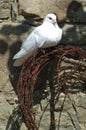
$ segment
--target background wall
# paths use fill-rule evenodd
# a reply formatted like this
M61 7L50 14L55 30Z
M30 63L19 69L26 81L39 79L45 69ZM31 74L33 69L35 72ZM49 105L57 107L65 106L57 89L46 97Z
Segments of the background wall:
M55 12L58 17L58 21L59 25L63 30L63 35L61 43L63 43L66 45L72 44L72 45L81 47L86 50L86 0L35 0L0 0L0 98L0 130L6 129L7 130L22 130L26 129L21 119L19 120L20 119L16 115L17 108L15 106L17 106L15 96L16 98L16 84L18 80L19 73L21 69L22 68L17 69L13 67L13 62L12 58L14 54L18 51L20 47L22 42L29 32L42 22L42 20L47 13ZM86 119L84 119L86 116L83 117L84 114L86 114L85 110L81 115L80 120L81 118L81 122L85 122ZM11 121L12 117L17 121L15 122ZM14 125L20 121L18 125ZM85 130L84 125L83 126L83 130ZM85 96L84 93L81 97ZM84 106L86 103L85 101ZM83 111L82 108L81 111ZM13 113L14 117L12 115Z

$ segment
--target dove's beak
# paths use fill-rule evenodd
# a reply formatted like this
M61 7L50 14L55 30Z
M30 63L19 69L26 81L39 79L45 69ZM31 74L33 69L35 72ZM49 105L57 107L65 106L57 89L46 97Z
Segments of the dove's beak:
M53 21L54 26L56 26L57 25L57 21Z

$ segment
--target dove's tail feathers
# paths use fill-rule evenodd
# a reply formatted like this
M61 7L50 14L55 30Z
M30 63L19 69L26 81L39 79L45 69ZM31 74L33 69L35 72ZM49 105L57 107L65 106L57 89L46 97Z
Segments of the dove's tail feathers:
M25 58L18 58L20 59L16 59L14 62L13 66L17 67L22 65L25 61Z
M18 53L14 55L13 59L18 59L24 56L25 54L26 56L26 50L22 49L18 52Z

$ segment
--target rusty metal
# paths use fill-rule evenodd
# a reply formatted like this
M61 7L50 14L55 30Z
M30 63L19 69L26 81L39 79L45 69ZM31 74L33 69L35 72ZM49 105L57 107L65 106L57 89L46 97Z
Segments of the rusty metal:
M81 80L82 80L86 82L86 69L85 65L84 67L79 64L76 64L71 67L70 71L67 72L67 66L65 70L61 65L62 59L64 56L70 58L72 58L76 60L80 60L80 62L86 59L86 52L80 48L79 47L67 46L62 46L60 47L48 48L38 52L37 55L30 58L24 63L20 74L19 79L17 86L17 90L19 101L20 106L23 119L24 119L24 123L25 122L28 129L29 130L38 130L38 128L36 124L35 123L35 114L34 114L32 109L33 103L33 94L35 87L34 87L38 76L41 71L41 70L45 69L46 65L52 62L52 61L54 57L57 61L57 70L56 68L57 74L57 92L55 100L57 99L58 102L59 95L61 91L65 90L65 88L69 86L65 85L70 81L71 83L71 79L74 74L76 74L77 76L77 82ZM61 76L60 74L63 70L64 72ZM77 74L78 72L78 75Z

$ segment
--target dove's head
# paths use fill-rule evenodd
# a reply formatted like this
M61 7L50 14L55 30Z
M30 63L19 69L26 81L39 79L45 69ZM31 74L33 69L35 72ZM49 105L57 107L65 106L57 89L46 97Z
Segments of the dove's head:
M57 19L55 14L52 13L45 16L47 17L44 18L44 22L47 22L45 21L52 23L53 25L57 25L57 20L55 19Z

